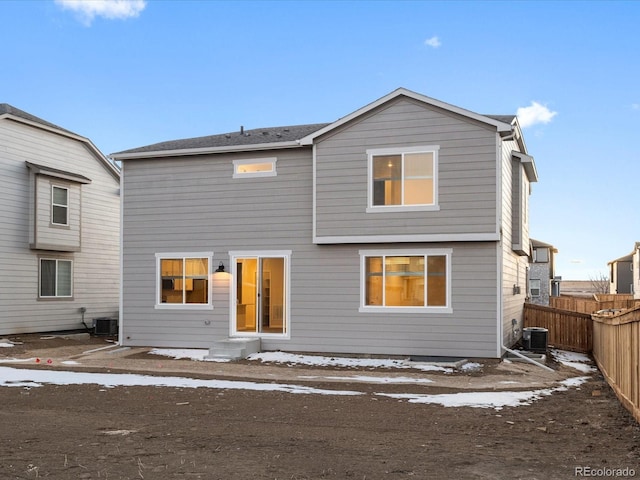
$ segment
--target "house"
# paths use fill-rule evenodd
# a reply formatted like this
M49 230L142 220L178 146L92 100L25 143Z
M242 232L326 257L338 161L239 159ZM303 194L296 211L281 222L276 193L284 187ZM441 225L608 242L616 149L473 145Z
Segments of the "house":
M530 239L531 253L529 262L528 289L529 302L540 305L549 305L549 300L550 296L559 296L560 292L560 278L555 276L555 255L558 251L554 246L534 239Z
M629 254L614 260L608 263L610 275L610 284L609 293L614 294L634 294L635 298L640 298L640 242L636 242L634 246L633 251Z
M119 307L119 224L120 218L119 171L88 139L6 104L0 104L0 172L3 178L0 200L3 207L0 211L0 270L2 277L0 288L0 334L54 331L84 328L82 321L90 328L93 318L117 316Z
M122 345L207 348L215 342L242 338L259 339L263 350L423 356L460 356L497 358L520 338L529 250L528 219L530 184L538 180L534 160L528 153L516 117L483 115L401 88L331 123L245 130L217 135L165 142L112 154L112 158L122 163L123 279L120 332Z

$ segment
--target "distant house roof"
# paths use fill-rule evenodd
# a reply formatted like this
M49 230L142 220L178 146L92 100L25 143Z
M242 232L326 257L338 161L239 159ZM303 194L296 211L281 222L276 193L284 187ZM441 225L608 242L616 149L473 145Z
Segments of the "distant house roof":
M8 119L49 131L56 134L76 140L83 143L96 157L117 181L120 177L120 172L116 166L106 158L104 154L87 138L33 115L26 112L6 103L0 103L0 120L4 119Z
M69 133L71 134L74 133L61 127L30 114L11 105L6 103L0 103L0 117L7 115L12 115L28 121Z
M259 145L279 142L294 142L328 125L327 123L261 128L246 130L242 128L234 132L168 141L123 151L111 154L116 158L124 154L129 154L151 152L180 151L189 150L246 146Z
M530 237L530 241L532 248L540 248L538 247L546 248L550 248L554 253L558 253L558 251L553 245L536 240Z
M347 123L393 99L404 96L447 111L490 125L502 134L509 135L513 130L514 115L481 115L402 88L398 88L385 96L331 123L321 123L280 127L260 128L248 130L241 129L235 132L163 142L114 153L109 156L117 160L185 155L195 155L209 153L236 152L263 149L290 148L313 145L315 139L324 134Z

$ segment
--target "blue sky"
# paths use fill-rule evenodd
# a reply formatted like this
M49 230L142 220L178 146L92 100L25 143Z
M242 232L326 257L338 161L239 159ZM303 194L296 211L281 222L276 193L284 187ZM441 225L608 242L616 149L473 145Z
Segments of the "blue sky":
M607 273L606 262L630 253L640 234L635 184L640 156L630 143L640 134L640 2L503 2L367 1L284 2L41 0L0 2L1 42L0 100L91 139L106 154L161 141L252 128L333 121L401 87L480 113L520 115L529 152L535 158L540 178L531 198L531 236L559 248L557 273L565 279L589 279Z

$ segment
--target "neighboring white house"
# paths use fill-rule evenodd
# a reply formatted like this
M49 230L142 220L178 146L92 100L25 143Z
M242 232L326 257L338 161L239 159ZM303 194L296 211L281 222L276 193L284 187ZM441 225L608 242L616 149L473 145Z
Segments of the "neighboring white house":
M245 338L260 339L263 350L435 356L499 357L521 337L529 248L528 230L530 183L538 180L534 161L527 151L516 117L482 115L401 88L331 123L245 130L224 134L166 142L112 154L123 165L123 279L120 339L123 345L206 348L218 340Z
M92 318L117 316L119 305L119 215L119 171L88 139L6 104L0 104L0 173L4 181L0 193L0 270L3 280L0 286L0 334L54 331L84 328L83 322L92 327Z

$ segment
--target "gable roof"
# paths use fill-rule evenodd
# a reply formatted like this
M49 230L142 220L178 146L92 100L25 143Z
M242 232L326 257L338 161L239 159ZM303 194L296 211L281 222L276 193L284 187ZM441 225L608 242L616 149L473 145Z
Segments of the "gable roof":
M87 138L70 131L52 123L35 116L6 103L0 103L0 120L8 119L48 131L83 143L86 147L99 161L112 176L118 181L120 177L120 173L117 167L107 159L105 155Z
M481 115L411 91L403 88L399 88L385 96L333 122L281 127L260 128L249 130L241 129L235 132L163 142L118 152L109 155L112 159L119 160L220 153L282 148L293 148L312 145L316 138L396 98L404 96L486 124L496 128L496 131L504 135L511 135L514 130L513 123L517 123L515 115Z
M444 110L453 113L496 127L497 131L501 133L511 133L513 129L510 122L508 123L497 119L496 117L500 117L509 118L506 116L488 116L479 114L403 88L399 88L371 103L332 123L323 128L312 133L301 140L301 145L308 145L312 144L314 139L360 116L365 114L378 107L388 102L401 96L407 97Z

